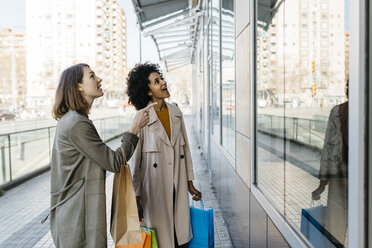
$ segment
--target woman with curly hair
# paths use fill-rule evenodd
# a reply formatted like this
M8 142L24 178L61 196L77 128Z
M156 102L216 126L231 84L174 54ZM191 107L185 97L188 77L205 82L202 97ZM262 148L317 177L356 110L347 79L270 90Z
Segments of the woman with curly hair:
M166 98L170 97L166 82L157 64L145 63L136 65L129 73L127 80L127 93L129 97L129 102L133 104L136 109L141 109L152 103L158 103L154 107L149 109L149 121L139 134L139 141L130 163L140 218L144 220L146 226L155 229L159 247L163 248L180 247L186 247L192 236L189 207L188 192L192 195L194 200L201 200L202 194L193 185L194 178L192 161L182 113L177 106L165 102Z

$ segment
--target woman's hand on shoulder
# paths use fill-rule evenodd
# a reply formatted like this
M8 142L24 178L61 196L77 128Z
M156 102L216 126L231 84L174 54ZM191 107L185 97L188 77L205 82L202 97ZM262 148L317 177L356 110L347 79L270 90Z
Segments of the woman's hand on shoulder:
M155 103L152 103L146 107L138 111L137 112L135 116L131 127L128 131L134 134L137 135L144 126L148 123L149 119L148 110L152 107L157 104L157 102L153 102Z

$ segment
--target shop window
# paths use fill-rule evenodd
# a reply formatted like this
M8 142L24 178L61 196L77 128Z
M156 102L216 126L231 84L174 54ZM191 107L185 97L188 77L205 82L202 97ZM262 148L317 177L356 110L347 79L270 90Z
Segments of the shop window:
M347 19L345 8L328 8L328 3L300 2L300 8L294 4L295 0L288 0L279 6L275 15L277 22L277 46L281 56L277 63L268 63L264 60L256 60L257 68L264 68L271 72L266 75L257 71L256 92L256 141L257 139L254 183L290 226L300 235L316 247L344 247L347 241L348 215L348 175L347 146L348 114L347 99L344 89L348 77L344 67L348 49L344 39L332 40L332 47L328 43L328 15L342 16L333 20L333 26L348 27L344 24ZM316 25L304 23L302 12L309 8L322 21ZM255 53L261 55L264 51L264 47L257 46ZM257 26L257 31L271 33L270 26L264 31L261 26ZM299 50L285 44L292 44L300 41ZM301 27L297 30L292 28L293 25ZM301 18L292 18L297 15ZM310 35L303 29L307 29Z
M220 20L219 16L220 8L219 0L211 0L212 7L210 11L213 22L211 22L210 34L211 49L210 52L211 58L211 62L209 67L212 86L211 89L211 104L212 126L212 135L217 139L220 144L221 140L221 92L220 69L220 24Z
M221 11L221 18L222 26L221 33L230 35L223 35L221 42L222 53L221 60L222 76L221 78L222 86L222 144L233 158L235 155L235 66L234 25L234 1L228 0L222 0Z

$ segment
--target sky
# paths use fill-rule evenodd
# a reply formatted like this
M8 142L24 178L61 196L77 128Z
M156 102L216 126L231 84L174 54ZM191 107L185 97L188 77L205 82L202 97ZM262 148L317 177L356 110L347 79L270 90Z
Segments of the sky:
M0 0L0 29L6 28L10 28L16 32L26 32L25 17L25 1L33 1L31 0ZM137 24L137 18L135 14L133 5L131 0L117 0L118 4L123 8L127 18L127 57L128 69L131 69L135 64L139 62L139 28ZM153 40L149 37L144 38L142 34L142 61L149 61L157 63L159 62L157 51Z
M31 0L0 0L0 29L6 28L10 28L17 32L25 32L25 1L33 1ZM128 69L131 69L135 63L139 62L139 29L137 24L137 20L132 3L132 0L117 0L118 4L123 8L127 18L127 35L128 41L127 41L128 65ZM154 43L150 37L144 38L142 34L142 61L149 61L157 63L159 62L157 51ZM348 11L349 7L349 0L345 0L345 9L346 13L345 18L345 30L349 32L349 15Z
M128 51L128 67L129 69L134 66L135 63L139 62L139 28L137 24L137 19L132 2L132 0L117 0L118 4L123 8L127 18L127 23ZM142 34L142 61L149 61L158 63L159 61L157 50L155 45L153 41L150 37L145 37L144 38Z

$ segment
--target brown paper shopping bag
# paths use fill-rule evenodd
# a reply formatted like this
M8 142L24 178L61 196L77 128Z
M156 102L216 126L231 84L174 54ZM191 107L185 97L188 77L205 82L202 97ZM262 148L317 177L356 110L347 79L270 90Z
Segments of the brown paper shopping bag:
M142 239L140 229L140 225L135 195L131 176L129 166L127 163L125 155L123 148L122 150L124 161L124 165L122 165L120 173L114 173L113 188L112 204L111 213L111 233L115 246L121 246L131 244L138 244L142 243Z

